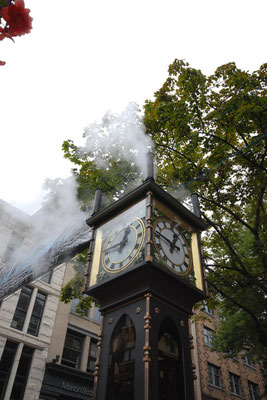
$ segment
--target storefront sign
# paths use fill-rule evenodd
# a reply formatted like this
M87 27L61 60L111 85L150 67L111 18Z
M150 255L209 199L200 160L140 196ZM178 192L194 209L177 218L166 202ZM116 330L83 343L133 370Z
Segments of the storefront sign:
M68 391L82 394L88 396L92 397L93 396L93 392L89 387L83 386L74 385L69 383L70 382L63 381L62 384L62 389L64 389Z

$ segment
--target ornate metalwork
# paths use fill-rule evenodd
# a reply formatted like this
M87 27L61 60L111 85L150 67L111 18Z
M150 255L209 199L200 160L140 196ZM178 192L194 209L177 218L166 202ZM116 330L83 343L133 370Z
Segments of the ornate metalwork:
M150 192L147 192L147 204L146 223L146 233L147 237L146 242L146 261L150 263L153 259L152 255L153 235L153 231L152 214L153 208L152 195L153 195L152 191L148 191Z
M97 351L95 367L94 376L94 385L93 396L93 400L96 400L96 396L98 380L99 375L100 363L100 356L102 341L103 327L104 317L102 316L101 315L100 332L98 335L97 350Z
M144 317L145 323L144 327L145 333L145 346L143 347L144 351L144 355L143 359L144 363L144 400L149 400L149 365L151 361L150 354L151 347L150 344L150 331L151 327L150 322L151 318L150 311L150 304L151 294L149 293L145 295L146 301L146 313Z

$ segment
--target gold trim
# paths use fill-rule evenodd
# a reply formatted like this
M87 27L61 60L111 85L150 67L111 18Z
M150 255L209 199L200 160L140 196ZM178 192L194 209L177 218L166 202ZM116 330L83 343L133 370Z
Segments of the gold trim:
M178 276L185 276L189 275L192 271L193 267L192 253L187 241L185 237L181 231L169 218L163 217L159 217L154 221L153 228L153 239L156 250L157 248L157 253L160 258L166 267L173 273ZM179 233L184 242L188 252L189 264L185 272L178 272L173 268L168 265L168 264L161 255L160 252L161 249L168 260L175 266L179 266L184 265L185 256L185 252L184 254L184 258L183 262L179 264L175 264L167 255L161 245L156 243L155 236L155 231L157 226L160 222L164 222L166 221L167 222L176 229Z
M147 262L152 262L153 260L152 254L153 236L153 226L152 219L153 209L152 211L153 206L153 202L152 195L153 195L152 191L148 191L146 195L147 197L147 202L146 209L147 207L146 224L146 235L147 233L146 242L146 256L145 258Z
M90 280L91 270L93 258L93 252L95 240L95 230L93 226L92 228L93 231L92 236L89 245L87 258L86 261L86 270L84 274L84 278L82 290L84 292L89 288L90 284Z
M99 374L100 364L100 355L102 342L103 326L104 320L104 316L101 316L100 331L100 332L98 335L97 350L97 354L95 366L94 377L94 383L93 396L93 400L96 400L97 387Z
M123 259L117 262L112 262L109 255L108 256L113 265L119 264L126 260L133 251L136 245L137 241L137 237L138 237L136 228L131 226L130 224L122 228L120 231L116 232L116 228L113 230L106 240L102 250L101 253L101 260L103 268L106 271L110 274L113 274L118 273L122 271L131 264L133 263L133 262L138 256L142 248L144 242L145 232L145 227L144 223L141 218L133 217L132 220L138 222L142 230L142 236L139 244L134 256L129 260L129 262L124 265L120 268L116 270L113 270L107 267L105 263L105 259L104 254L106 246L109 242L112 237L113 237L112 243L113 241L121 231L129 227L135 230L136 232L136 240L127 256Z
M151 326L150 323L151 318L150 311L150 303L151 295L152 294L148 293L144 296L146 299L146 313L144 317L145 323L144 327L145 333L145 346L143 347L144 351L144 355L143 359L144 365L144 400L149 400L149 364L151 360L150 357L150 350L151 350L149 337L150 333Z

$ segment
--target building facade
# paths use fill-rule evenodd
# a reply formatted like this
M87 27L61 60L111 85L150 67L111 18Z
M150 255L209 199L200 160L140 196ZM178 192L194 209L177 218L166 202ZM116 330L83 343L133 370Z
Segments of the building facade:
M100 314L97 308L93 306L86 317L79 317L75 311L75 301L71 304L64 304L59 301L61 287L74 276L72 263L60 265L53 271L30 283L3 300L0 305L0 400L74 399L91 399L97 333L99 329ZM14 253L19 247L22 251L32 244L32 237L36 235L36 220L0 199L0 267L11 260Z
M207 400L236 400L240 398L248 400L255 400L259 398L258 396L263 394L264 390L264 384L260 369L260 365L254 363L253 361L245 352L236 359L224 359L220 353L211 350L213 335L216 326L221 322L217 312L210 309L205 305L202 310L204 318L196 321L191 327L194 340L193 358L195 362L196 370L196 376L195 387L196 399Z

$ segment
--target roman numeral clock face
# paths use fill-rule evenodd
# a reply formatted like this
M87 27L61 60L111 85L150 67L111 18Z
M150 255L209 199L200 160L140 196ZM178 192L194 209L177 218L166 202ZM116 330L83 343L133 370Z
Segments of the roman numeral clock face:
M132 264L139 254L143 246L144 240L144 235L145 229L143 221L139 218L133 217L129 224L123 227L116 228L110 233L103 246L101 260L102 258L102 265L105 270L110 273L114 273L119 272L124 269L131 264Z
M191 251L189 246L184 236L180 231L169 219L165 218L159 218L155 220L153 228L153 238L155 247L160 258L168 269L174 273L181 276L186 276L191 272L192 268L192 262Z

